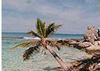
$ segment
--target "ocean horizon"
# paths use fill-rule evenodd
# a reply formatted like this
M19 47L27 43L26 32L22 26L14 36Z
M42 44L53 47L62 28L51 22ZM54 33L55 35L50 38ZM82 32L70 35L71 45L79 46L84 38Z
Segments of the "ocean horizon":
M63 39L61 40L66 39L79 39L80 37L80 40L83 36L83 34L69 34L59 33L55 33L51 35L50 34L49 38L59 39ZM27 34L24 32L2 32L2 38L16 38L23 39L27 37L27 38L30 37L34 37L36 36L32 36L28 34Z

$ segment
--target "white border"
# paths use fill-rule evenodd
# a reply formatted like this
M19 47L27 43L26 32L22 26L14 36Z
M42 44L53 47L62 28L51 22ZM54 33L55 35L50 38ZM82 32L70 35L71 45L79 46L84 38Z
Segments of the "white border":
M2 0L0 0L0 71L2 71Z

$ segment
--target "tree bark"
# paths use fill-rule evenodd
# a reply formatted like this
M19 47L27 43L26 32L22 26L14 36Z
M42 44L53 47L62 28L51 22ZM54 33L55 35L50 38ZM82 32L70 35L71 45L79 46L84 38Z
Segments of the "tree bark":
M46 47L47 49L53 56L61 66L61 67L63 70L61 71L70 71L70 69L63 61L55 52L51 47L48 46Z
M48 42L47 42L46 38L42 38L41 40L43 47L45 47L53 56L61 66L62 70L63 71L70 71L70 69L64 62L56 53L52 48L53 47L48 46Z

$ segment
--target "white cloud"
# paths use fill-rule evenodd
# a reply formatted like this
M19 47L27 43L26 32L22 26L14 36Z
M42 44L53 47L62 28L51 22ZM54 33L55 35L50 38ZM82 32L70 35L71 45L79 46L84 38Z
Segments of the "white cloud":
M94 25L98 26L100 21L100 10L99 6L97 2L93 0L91 1L93 2L90 2L91 0L85 0L86 2L86 4L82 5L81 4L77 5L75 3L75 5L70 4L66 3L67 1L65 3L65 1L61 3L61 5L57 6L53 4L57 4L55 3L50 3L45 0L29 0L31 1L27 0L3 0L3 8L12 9L16 11L15 16L11 16L10 12L8 12L8 15L4 15L3 22L3 29L6 31L21 31L19 30L23 31L27 31L30 27L30 29L34 28L32 26L34 22L32 20L37 18L34 18L35 15L35 17L39 17L48 22L55 21L57 23L63 24L63 29L60 30L60 32L69 33L80 33L84 32L84 29L88 24L95 23ZM20 17L21 14L23 14L23 12L26 17L27 18ZM6 24L10 25L8 26L13 28L10 28L6 29L7 25ZM16 13L20 15L16 17ZM26 26L29 26L29 28L26 28ZM32 17L29 16L32 15L34 16ZM27 24L27 23L31 23L32 24ZM96 3L97 5L96 7L95 5ZM91 8L89 7L93 7L93 9ZM17 26L19 28L16 28ZM90 10L92 9L93 11ZM94 1L94 5L93 4ZM15 24L19 24L17 25ZM14 26L16 25L16 27ZM74 4L74 1L73 3ZM89 6L88 4L89 3ZM65 29L67 30L64 30ZM80 29L82 30L79 30Z
M7 18L3 18L3 25L2 23L3 28L2 26L3 31L8 32L16 32L14 31L19 32L25 32L29 31L33 29L34 26L35 28L35 24L33 23L37 22L35 20L30 18L26 20L26 19L18 17L14 18L15 17L5 17Z

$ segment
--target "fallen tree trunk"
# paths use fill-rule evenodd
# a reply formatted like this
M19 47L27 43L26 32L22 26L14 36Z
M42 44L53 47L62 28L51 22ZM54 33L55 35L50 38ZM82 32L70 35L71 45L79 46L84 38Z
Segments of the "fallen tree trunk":
M96 54L94 55L90 58L81 60L79 60L72 62L71 71L100 71L100 54Z

